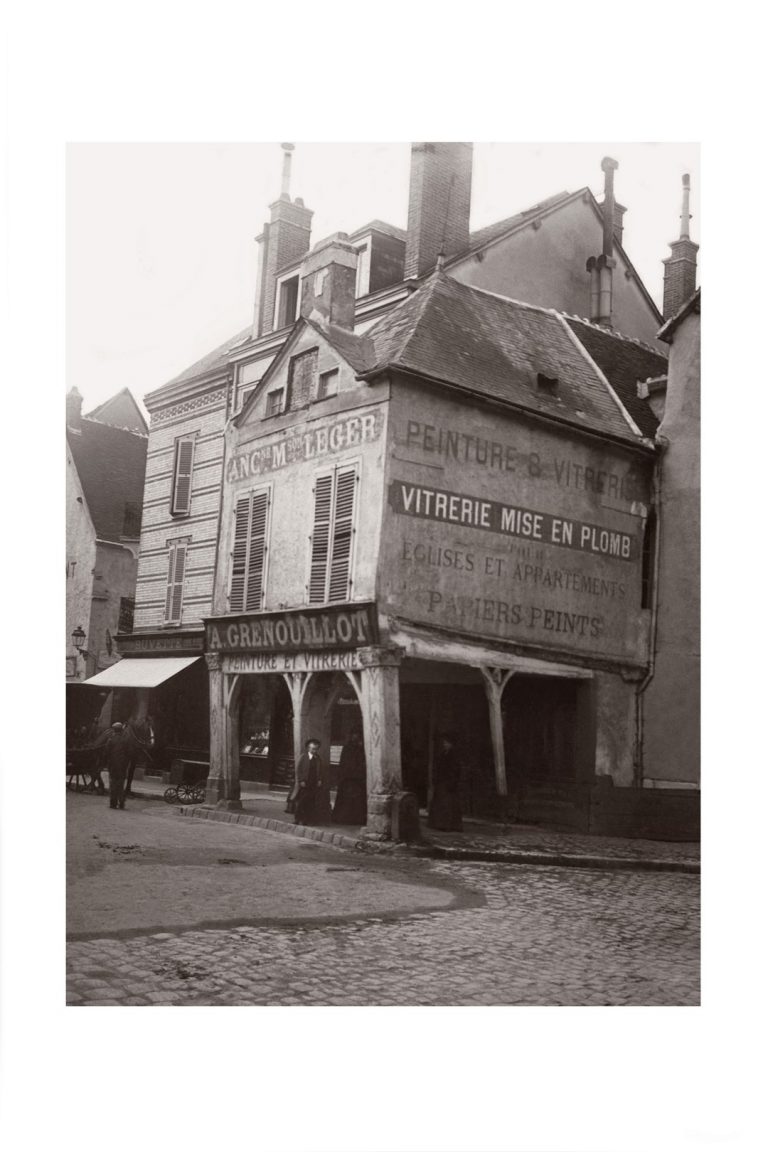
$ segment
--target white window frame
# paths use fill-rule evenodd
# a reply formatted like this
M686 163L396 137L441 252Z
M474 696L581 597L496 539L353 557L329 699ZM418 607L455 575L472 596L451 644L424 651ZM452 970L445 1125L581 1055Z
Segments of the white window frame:
M181 435L175 438L172 471L171 496L171 503L170 512L173 517L186 517L191 515L192 491L194 475L196 442L197 432ZM183 445L190 444L189 485L186 507L179 507L179 484L180 478L179 469Z
M361 501L360 494L362 479L362 465L359 456L316 471L313 478L312 499L310 504L311 516L305 587L305 602L307 606L317 606L351 601L354 594L359 510ZM342 599L329 600L333 551L336 527L336 506L339 475L350 472L354 473L354 492L351 525L351 535L346 596ZM331 501L328 544L325 563L323 599L311 599L311 593L315 528L316 501L315 496L318 481L332 476Z
M273 319L273 329L277 331L281 328L286 327L295 322L299 315L300 307L301 290L300 269L299 268L276 277L274 316ZM295 313L292 319L287 323L281 326L279 322L281 307L282 289L284 284L294 279L298 280Z
M235 494L232 512L232 542L229 557L229 584L227 594L228 605L230 613L248 613L262 610L265 602L269 568L272 501L273 503L272 485L262 485L257 487L239 491ZM234 564L236 541L237 511L238 503L244 499L249 499L251 510L253 505L253 499L263 494L266 498L264 534L264 545L260 594L258 607L247 606L250 559L247 554L250 548L250 522L247 529L246 544L246 564L243 576L242 606L232 604L233 594ZM248 520L252 519L250 510Z

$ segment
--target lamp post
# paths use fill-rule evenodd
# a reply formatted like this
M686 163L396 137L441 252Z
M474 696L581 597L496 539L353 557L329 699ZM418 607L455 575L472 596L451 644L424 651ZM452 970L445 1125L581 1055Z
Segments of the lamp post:
M89 653L85 648L86 634L79 624L73 632L71 637L73 645L79 655L83 657L87 670L87 661Z

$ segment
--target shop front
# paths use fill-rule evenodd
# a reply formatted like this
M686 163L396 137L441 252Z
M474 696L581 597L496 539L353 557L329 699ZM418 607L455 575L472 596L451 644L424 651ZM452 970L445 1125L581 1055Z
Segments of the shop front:
M203 653L203 633L190 631L172 633L138 633L118 636L117 643L122 659L86 683L112 692L112 720L132 723L152 734L152 747L144 765L137 770L136 778L151 774L176 783L186 773L197 777L205 776L209 759L208 678Z
M309 737L319 740L321 760L330 765L332 780L353 729L362 730L368 799L367 828L370 835L388 835L392 797L402 790L399 728L390 722L399 712L399 649L381 646L374 603L353 603L324 608L218 617L206 620L206 659L210 681L211 721L211 754L207 801L232 809L241 808L241 782L250 778L286 788L292 783L295 762Z

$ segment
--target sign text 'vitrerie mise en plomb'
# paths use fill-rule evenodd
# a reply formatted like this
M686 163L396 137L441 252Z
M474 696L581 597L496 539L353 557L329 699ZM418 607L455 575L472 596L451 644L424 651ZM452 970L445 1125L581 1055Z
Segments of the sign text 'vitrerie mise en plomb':
M390 483L389 504L396 513L412 517L454 524L460 527L474 528L541 543L550 544L627 561L636 560L637 548L633 537L627 533L563 517L467 495L420 486L397 480Z

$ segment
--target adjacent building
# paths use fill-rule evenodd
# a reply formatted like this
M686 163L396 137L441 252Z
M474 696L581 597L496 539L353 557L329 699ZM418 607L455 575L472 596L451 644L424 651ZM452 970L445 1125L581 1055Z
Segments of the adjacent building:
M67 722L69 730L89 727L108 701L109 693L84 686L85 681L119 661L116 639L118 633L133 630L138 559L148 432L146 423L130 392L124 390L87 415L82 415L82 398L75 387L67 395L66 527L67 539L66 572L66 648Z
M481 231L470 234L471 144L414 144L407 231L378 220L311 246L311 210L290 195L291 146L285 145L282 190L258 239L260 259L253 321L228 341L144 400L151 415L134 628L120 636L120 676L138 714L149 712L168 754L208 763L208 799L237 808L243 782L287 783L296 751L313 734L332 763L352 726L363 729L368 769L368 835L388 837L402 791L428 799L436 735L453 728L464 764L464 811L551 820L571 827L632 830L644 781L638 733L638 695L651 667L657 568L654 550L658 410L637 385L667 377L666 344L657 338L662 319L622 247L622 209L613 196L614 162L606 160L603 204L587 189L559 195Z

